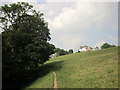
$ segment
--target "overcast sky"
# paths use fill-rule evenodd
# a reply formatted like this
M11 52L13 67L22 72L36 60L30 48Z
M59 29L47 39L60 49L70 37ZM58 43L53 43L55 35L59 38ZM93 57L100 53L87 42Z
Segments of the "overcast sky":
M92 2L85 0L76 0L71 0L68 2L67 0L59 1L52 0L10 0L5 0L1 2L0 1L0 5L2 5L9 2L26 1L27 1L35 7L33 8L44 13L44 17L45 19L48 23L51 35L51 41L49 41L57 47L62 48L67 50L69 49L73 49L76 51L78 50L81 45L87 45L92 47L99 46L105 42L117 45L118 43L118 4L116 1L118 0L108 0L110 1L114 1L114 2L110 2L103 0L99 2L95 2L95 0L91 0Z

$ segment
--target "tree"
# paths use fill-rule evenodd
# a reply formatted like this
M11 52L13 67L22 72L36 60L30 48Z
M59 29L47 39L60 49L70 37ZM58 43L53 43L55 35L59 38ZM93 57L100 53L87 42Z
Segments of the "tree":
M59 56L68 54L68 52L63 49L57 48L56 49L55 47L54 52L58 54Z
M33 6L23 2L17 2L19 3L15 3L8 5L1 6L0 11L0 22L2 25L1 27L3 31L2 34L2 46L3 68L3 80L8 80L6 81L7 83L9 78L17 77L15 79L21 78L24 76L25 76L26 71L30 71L31 69L36 68L38 67L49 59L49 55L50 55L55 52L52 50L55 48L54 45L48 43L47 41L48 41L51 39L49 35L50 35L48 27L48 25L45 21L43 17L43 13L40 12L33 9ZM3 84L4 86L4 83Z
M62 49L58 52L59 56L68 54L68 52Z
M72 54L73 53L73 49L70 49L68 52L68 54Z
M57 53L62 49L59 48L55 48L54 51L56 53Z
M2 36L0 32L0 70L2 76Z
M115 47L115 45L111 45L107 43L104 43L101 47L101 49L110 48L111 47Z

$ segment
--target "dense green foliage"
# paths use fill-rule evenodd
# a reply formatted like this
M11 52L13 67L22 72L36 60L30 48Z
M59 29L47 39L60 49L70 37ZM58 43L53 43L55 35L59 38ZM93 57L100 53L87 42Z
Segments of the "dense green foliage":
M118 88L118 52L120 49L120 47L118 51L118 48L119 47L115 47L111 48L99 50L88 52L84 52L72 54L70 54L53 58L45 63L44 67L42 66L44 69L45 67L46 71L50 71L46 73L48 74L43 75L45 76L41 78L39 78L35 81L26 87L26 89L31 88L52 88L53 86L53 72L56 72L57 76L57 84L58 88ZM49 67L51 68L46 68Z
M58 52L62 49L58 48L55 48L54 51L56 53L60 53Z
M110 48L111 47L115 47L115 45L111 45L107 43L104 43L101 47L101 49Z
M68 52L63 49L62 49L58 52L59 56L68 54Z
M37 69L38 67L49 59L49 55L50 55L55 52L52 50L55 48L54 45L48 43L47 41L48 41L51 39L49 35L50 35L48 27L48 25L45 21L43 17L43 13L37 11L33 9L33 6L23 2L19 3L13 3L9 5L7 5L1 6L0 11L0 22L2 25L2 27L1 27L3 31L2 34L2 48L3 72L3 88L11 87L17 86L15 87L20 87L20 81L22 84L24 80L29 79L29 77L33 77L33 75L35 72L32 74L29 74L30 71L33 71L33 69ZM16 82L18 82L17 84L16 86Z
M2 35L0 33L0 70L2 76Z
M65 49L56 48L55 47L54 52L58 54L58 56L67 55L68 54L72 54L73 53L73 49L68 50L70 51L63 50Z
M57 48L56 49L55 47L54 52L58 54L58 56L65 55L69 53L63 49Z
M68 52L68 54L72 54L73 53L73 49L70 49Z

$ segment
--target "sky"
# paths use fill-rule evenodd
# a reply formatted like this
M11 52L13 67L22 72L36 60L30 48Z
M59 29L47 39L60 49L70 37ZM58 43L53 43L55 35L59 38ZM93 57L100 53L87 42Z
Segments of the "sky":
M44 13L44 16L43 16L46 22L48 22L48 24L50 31L51 35L50 36L51 38L50 43L54 44L57 48L58 47L66 50L73 49L76 53L77 51L81 45L87 45L92 47L96 47L96 46L100 47L102 44L106 42L110 44L118 45L118 5L117 1L119 0L88 0L73 0L49 0L4 0L4 3L3 1L1 2L0 0L0 5L4 5L6 3L18 2L25 1L30 3L34 8L35 9Z

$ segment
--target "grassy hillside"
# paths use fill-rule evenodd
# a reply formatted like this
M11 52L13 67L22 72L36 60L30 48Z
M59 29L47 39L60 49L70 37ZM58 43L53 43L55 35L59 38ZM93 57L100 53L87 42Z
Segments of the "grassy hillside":
M117 88L118 86L118 47L114 47L116 48L111 48L107 49L94 51L77 53L58 57L51 59L43 66L47 72L42 78L39 78L28 86L26 87L29 88L53 88L53 72L56 72L57 76L57 80L58 88Z

